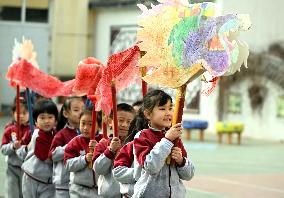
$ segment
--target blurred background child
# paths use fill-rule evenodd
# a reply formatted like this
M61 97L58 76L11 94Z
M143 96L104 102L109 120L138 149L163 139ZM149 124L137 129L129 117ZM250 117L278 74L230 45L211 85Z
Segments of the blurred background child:
M64 156L64 150L66 147L68 142L75 137L80 134L78 127L79 127L80 116L82 112L84 107L84 103L82 98L73 96L68 98L64 102L60 112L57 127L57 133L54 138L49 152L49 157L53 162L53 183L55 184L56 192L56 197L61 198L69 197L69 173L66 169L63 162Z
M20 124L19 135L17 132L17 121L18 123L17 116L16 105L13 106L12 111L13 117L13 121L6 125L2 139L1 150L2 154L6 155L6 161L8 165L6 172L6 188L5 193L6 191L5 197L10 198L17 198L22 197L22 177L23 173L21 167L23 160L17 155L16 151L22 146L26 146L30 141L31 137L30 128L28 122L29 115L26 101L22 98L20 98Z
M54 197L55 193L55 189L52 183L52 161L48 158L48 154L55 132L56 123L57 123L58 112L56 104L51 100L42 99L35 104L33 111L33 117L37 128L34 130L26 159L22 166L24 173L22 184L23 194L23 198L49 197Z
M64 156L64 161L66 169L70 172L70 185L69 192L71 198L84 197L88 198L89 197L99 197L93 169L88 166L92 161L93 153L89 151L94 149L95 146L99 140L98 136L96 140L90 140L90 134L92 126L92 108L90 107L82 111L80 118L80 123L79 127L81 135L74 137L67 145L65 149Z
M93 158L94 164L93 168L95 172L99 177L98 182L98 190L100 195L106 198L112 198L121 197L120 189L119 184L113 177L112 171L113 167L114 159L116 155L119 151L125 140L128 134L129 126L135 115L135 111L134 111L133 107L125 103L121 103L117 105L118 132L119 137L115 137L111 136L106 140L104 139L97 144L94 151L94 156ZM111 126L113 126L112 113L110 116L111 121L110 122Z

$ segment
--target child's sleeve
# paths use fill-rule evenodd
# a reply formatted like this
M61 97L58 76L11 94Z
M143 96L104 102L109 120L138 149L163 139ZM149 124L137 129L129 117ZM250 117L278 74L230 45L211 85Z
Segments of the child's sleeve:
M146 133L140 133L142 134L138 138L134 139L134 148L135 152L139 165L145 169L150 174L156 174L161 170L165 163L165 161L167 157L171 152L171 150L174 144L166 138L162 138L161 141L156 143L154 147L152 147L152 143L150 138L146 136Z
M17 149L16 153L19 158L20 158L23 162L26 156L27 156L28 150L27 145L23 145L18 149Z
M184 160L184 164L183 162L182 166L177 166L178 176L179 174L180 179L189 181L190 180L191 180L194 175L194 170L195 172L194 166L191 160L187 157L187 153L183 145L182 143L181 148Z
M15 151L13 147L13 143L11 141L11 127L8 126L7 128L6 126L2 139L1 151L3 155L10 155L14 153L15 153Z
M65 143L63 137L62 137L60 132L56 134L52 142L48 157L54 162L62 161L64 158L64 152L66 145L64 145Z
M95 147L94 151L94 155L93 160L94 161L93 168L96 174L101 175L106 175L110 173L111 171L111 166L113 165L113 161L115 157L115 154L110 151L107 147L108 145L108 141L100 141Z
M87 167L86 155L81 155L79 151L78 153L78 149L76 149L76 141L72 141L76 139L72 139L67 145L65 149L64 156L64 161L66 169L71 172L76 172L81 170Z
M126 184L132 183L135 182L134 177L134 168L131 167L132 164L134 159L133 152L133 142L130 142L122 147L119 153L116 157L114 163L113 175L115 179L119 182Z

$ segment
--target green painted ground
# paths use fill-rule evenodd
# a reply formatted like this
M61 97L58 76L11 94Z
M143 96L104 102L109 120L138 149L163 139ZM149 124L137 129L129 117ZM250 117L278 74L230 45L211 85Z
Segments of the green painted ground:
M192 160L194 162L196 171L194 179L186 184L188 190L187 197L202 198L218 198L241 197L284 197L284 192L283 188L284 184L284 144L279 142L272 142L247 139L244 140L242 145L228 145L224 143L221 145L216 144L215 136L211 135L205 135L205 142L198 142L196 135L198 134L193 133L191 141L183 140L188 151L188 155ZM5 172L6 166L4 156L0 154L0 197L4 195ZM0 127L3 129L3 125L7 122L8 118L2 118L0 121ZM2 136L3 130L1 131L1 138Z

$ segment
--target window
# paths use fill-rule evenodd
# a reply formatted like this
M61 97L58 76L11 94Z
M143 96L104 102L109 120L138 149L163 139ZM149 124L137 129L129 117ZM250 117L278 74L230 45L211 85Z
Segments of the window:
M42 1L34 0L1 0L0 5L0 21L9 21L30 22L34 22L47 23L48 21L48 0L40 0Z
M21 21L21 7L2 6L1 8L0 6L0 20L7 21Z
M28 8L27 10L26 8L26 21L29 22L38 22L47 23L48 21L48 10L46 9L32 9Z
M240 114L241 112L241 101L242 99L240 94L234 93L230 93L228 97L228 111L229 113Z

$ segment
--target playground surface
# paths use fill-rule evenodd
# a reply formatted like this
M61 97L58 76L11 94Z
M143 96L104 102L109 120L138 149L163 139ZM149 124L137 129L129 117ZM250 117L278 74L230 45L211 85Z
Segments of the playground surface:
M228 146L225 142L222 144L217 144L215 135L205 134L205 142L198 141L197 134L193 132L191 141L184 140L188 155L195 164L195 175L191 182L185 182L187 189L187 197L200 198L249 198L253 197L264 198L284 198L284 143L273 141L256 140L243 138L242 145L233 144ZM0 197L4 197L5 187L5 176L6 164L2 153L0 156ZM0 122L1 131L0 134L2 139L3 128L9 119L6 117L1 117Z

